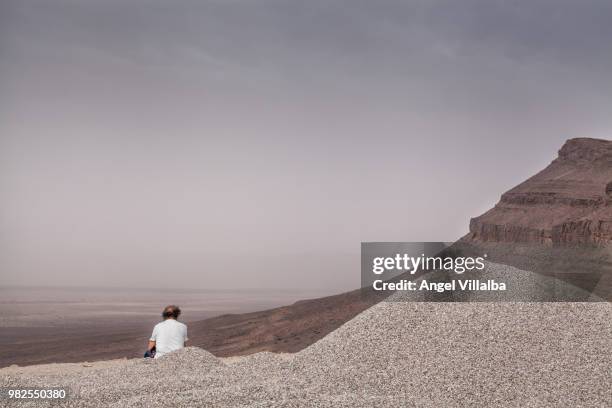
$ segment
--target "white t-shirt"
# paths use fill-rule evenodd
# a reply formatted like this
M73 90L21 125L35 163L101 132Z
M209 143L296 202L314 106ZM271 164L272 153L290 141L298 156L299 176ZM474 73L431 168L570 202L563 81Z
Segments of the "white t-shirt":
M159 323L154 328L150 340L156 342L156 351L155 358L159 358L165 354L184 348L184 343L188 340L187 333L187 326L184 324L173 319L167 319Z

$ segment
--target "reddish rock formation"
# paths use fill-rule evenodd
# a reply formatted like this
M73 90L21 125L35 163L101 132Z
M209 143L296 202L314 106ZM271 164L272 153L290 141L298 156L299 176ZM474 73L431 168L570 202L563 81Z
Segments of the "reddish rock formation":
M194 339L192 344L206 349L220 357L248 354L261 351L286 352L296 352L312 344L368 308L384 299L389 294L367 290L356 290L347 293L316 299L302 300L291 305L264 311L243 314L225 315L208 319L190 324L190 338Z
M480 242L536 243L551 246L561 246L569 244L583 244L606 245L612 243L612 141L582 138L568 140L559 152L559 156L548 167L504 194L496 206L482 215L471 220L470 225L470 233L464 240Z

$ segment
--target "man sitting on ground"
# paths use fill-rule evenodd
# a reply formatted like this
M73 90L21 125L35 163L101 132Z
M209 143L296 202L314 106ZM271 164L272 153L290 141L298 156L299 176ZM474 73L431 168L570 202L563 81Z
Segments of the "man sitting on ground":
M155 349L154 358L158 358L168 353L181 349L186 346L187 338L187 326L177 320L181 312L180 307L173 305L169 305L164 308L162 315L164 321L157 324L154 328L150 339L148 343L148 355L152 355L152 350Z

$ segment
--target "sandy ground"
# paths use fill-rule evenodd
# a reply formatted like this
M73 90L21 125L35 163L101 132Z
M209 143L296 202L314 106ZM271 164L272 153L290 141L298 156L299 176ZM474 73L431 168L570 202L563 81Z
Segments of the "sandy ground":
M539 407L612 406L610 388L612 377L612 306L607 303L452 303L383 302L362 313L318 342L295 354L256 353L250 356L220 359L199 348L188 348L155 361L139 359L101 362L92 364L60 364L19 368L11 367L0 370L0 386L67 386L74 395L61 406L88 407L170 407L203 406L239 407L292 406L298 407L321 406L337 407L408 406L431 407L496 406ZM8 402L7 406L51 406L45 402L23 402Z
M612 407L612 305L607 302L548 303L544 302L502 302L500 296L473 291L463 300L480 300L476 302L454 303L421 302L419 297L405 291L371 307L309 347L292 354L263 352L241 357L218 358L198 347L190 347L157 360L130 359L68 364L54 364L0 369L0 387L68 387L71 397L65 401L0 401L8 406L126 407L174 407L197 406L234 407L373 407L439 407L490 406L545 407ZM537 299L551 291L572 291L576 288L504 265L491 264L487 271L488 278L504 278L514 289L514 296Z

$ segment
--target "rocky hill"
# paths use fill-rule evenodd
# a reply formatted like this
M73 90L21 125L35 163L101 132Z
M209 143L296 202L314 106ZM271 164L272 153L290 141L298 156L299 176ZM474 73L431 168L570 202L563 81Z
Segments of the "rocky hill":
M606 245L612 241L612 141L582 138L568 140L560 150L559 155L548 167L504 194L496 206L482 215L471 220L470 225L470 233L466 240L480 242L535 243L550 246L562 246L568 244L583 244Z
M580 138L568 140L559 151L558 157L546 168L504 194L494 208L470 221L470 232L454 245L465 252L478 254L487 253L491 260L559 278L585 289L607 300L612 300L612 141L596 139Z

